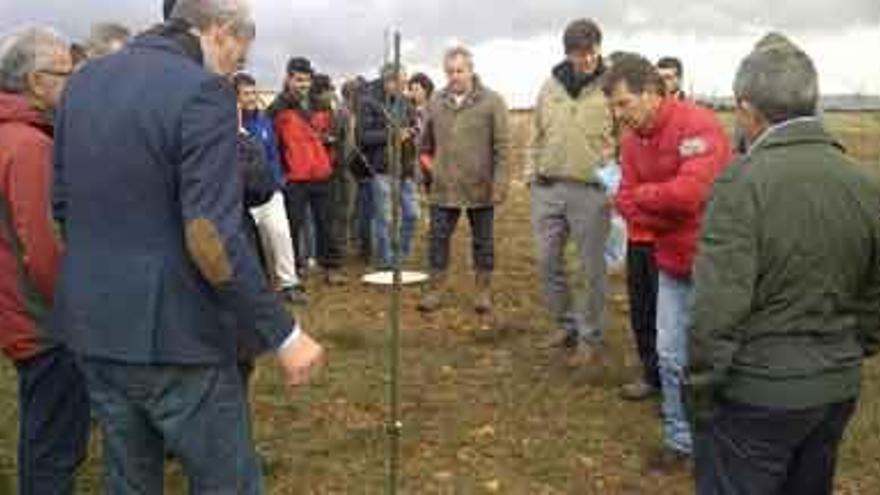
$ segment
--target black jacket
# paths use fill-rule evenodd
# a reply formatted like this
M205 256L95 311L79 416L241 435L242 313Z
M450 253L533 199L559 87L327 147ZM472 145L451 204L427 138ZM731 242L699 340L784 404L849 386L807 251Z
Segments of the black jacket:
M415 129L416 125L416 113L414 108L405 98L393 97L389 100L384 89L382 80L378 80L369 84L360 106L358 117L358 141L365 157L374 173L381 174L390 173L387 161L388 131L391 124L390 118L395 118L401 128ZM404 143L401 163L403 178L414 178L416 155L415 139Z

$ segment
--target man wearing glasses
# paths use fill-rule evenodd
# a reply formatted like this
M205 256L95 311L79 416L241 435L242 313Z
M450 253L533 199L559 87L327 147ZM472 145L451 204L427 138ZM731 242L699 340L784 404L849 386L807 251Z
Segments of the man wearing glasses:
M18 445L18 485L20 494L73 494L76 469L85 457L90 423L88 399L83 378L70 351L50 339L44 331L53 297L61 247L50 219L50 189L53 137L52 115L73 65L68 47L54 31L44 28L30 28L12 33L0 42L0 174L5 178L0 185L0 317L4 324L0 332L0 347L5 355L14 362L18 375L20 421Z

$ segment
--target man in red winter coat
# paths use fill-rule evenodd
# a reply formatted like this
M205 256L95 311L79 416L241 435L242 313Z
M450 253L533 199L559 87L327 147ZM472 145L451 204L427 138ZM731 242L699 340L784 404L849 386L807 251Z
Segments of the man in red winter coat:
M663 81L654 65L642 57L630 54L617 62L607 74L603 89L616 117L626 129L621 145L623 179L615 204L629 224L652 233L655 240L655 256L659 274L657 310L657 350L663 398L663 419L665 446L651 464L653 469L664 471L684 467L692 451L691 431L680 392L684 368L687 362L687 330L690 322L691 272L701 222L708 195L716 177L728 164L731 158L730 144L719 121L710 110L667 95Z
M17 367L19 400L18 494L73 494L76 468L85 457L90 424L89 404L84 381L71 352L47 335L48 316L53 300L62 249L51 218L51 188L53 135L52 116L73 65L67 45L51 29L29 28L10 34L0 42L0 193L0 349Z
M292 57L287 66L287 76L284 89L266 111L269 117L273 120L286 177L285 197L291 224L291 236L296 243L307 223L305 212L309 209L314 220L316 253L326 282L331 285L342 285L346 281L339 273L341 261L335 250L329 229L330 181L333 171L333 158L330 152L333 136L333 117L330 109L321 107L313 97L312 91L314 71L310 60L300 57ZM306 268L303 250L297 250L297 264L300 271Z

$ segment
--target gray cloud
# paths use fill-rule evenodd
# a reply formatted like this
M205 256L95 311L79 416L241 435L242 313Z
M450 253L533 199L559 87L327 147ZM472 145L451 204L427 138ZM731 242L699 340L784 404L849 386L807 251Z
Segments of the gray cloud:
M432 60L452 38L473 44L499 38L525 38L562 29L567 20L578 17L595 17L607 32L630 34L643 31L668 31L693 33L699 36L738 35L751 26L771 26L778 29L806 32L832 32L856 25L880 25L880 3L876 0L778 0L772 3L765 0L669 0L662 2L607 0L588 2L581 0L407 0L254 0L258 25L258 40L252 55L252 67L265 84L279 79L284 60L294 54L311 56L320 68L334 74L364 71L380 64L384 48L383 35L388 27L399 27L407 38L407 59ZM0 31L25 22L50 23L74 37L86 36L90 23L97 21L118 20L135 27L145 27L159 18L161 0L44 0L29 2L18 0L0 0Z

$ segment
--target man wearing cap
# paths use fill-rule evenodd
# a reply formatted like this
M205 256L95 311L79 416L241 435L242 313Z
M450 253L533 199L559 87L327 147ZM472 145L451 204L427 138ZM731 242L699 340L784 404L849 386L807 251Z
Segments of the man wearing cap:
M399 180L401 195L400 256L398 261L405 261L412 251L419 210L417 191L414 179L416 156L415 141L416 137L414 129L416 122L415 110L403 94L404 74L389 63L380 70L380 79L369 84L361 104L358 122L359 140L365 156L374 174L372 178L373 191L375 252L377 268L383 270L390 269L395 262L392 250L391 234L392 181ZM392 170L388 161L389 131L393 122L401 129L402 150L399 170Z
M534 113L532 139L527 170L531 187L532 219L538 250L538 265L546 301L556 321L559 335L553 337L550 346L566 350L571 364L587 364L597 357L596 352L602 341L606 290L606 266L604 249L609 230L609 204L606 193L596 174L596 170L602 163L603 134L609 125L607 107L599 82L605 70L601 54L602 32L593 20L581 19L568 24L563 37L566 59L555 67L540 91ZM585 273L586 291L581 305L574 302L565 268L565 247L570 237L577 247L579 265Z
M702 495L764 494L831 495L837 451L858 399L863 361L880 350L880 192L877 181L846 156L843 148L817 117L818 88L817 73L810 56L783 36L773 33L762 39L740 65L733 84L737 123L750 143L747 152L718 179L707 211L694 273L694 313L687 380L688 395L695 420L696 491Z

